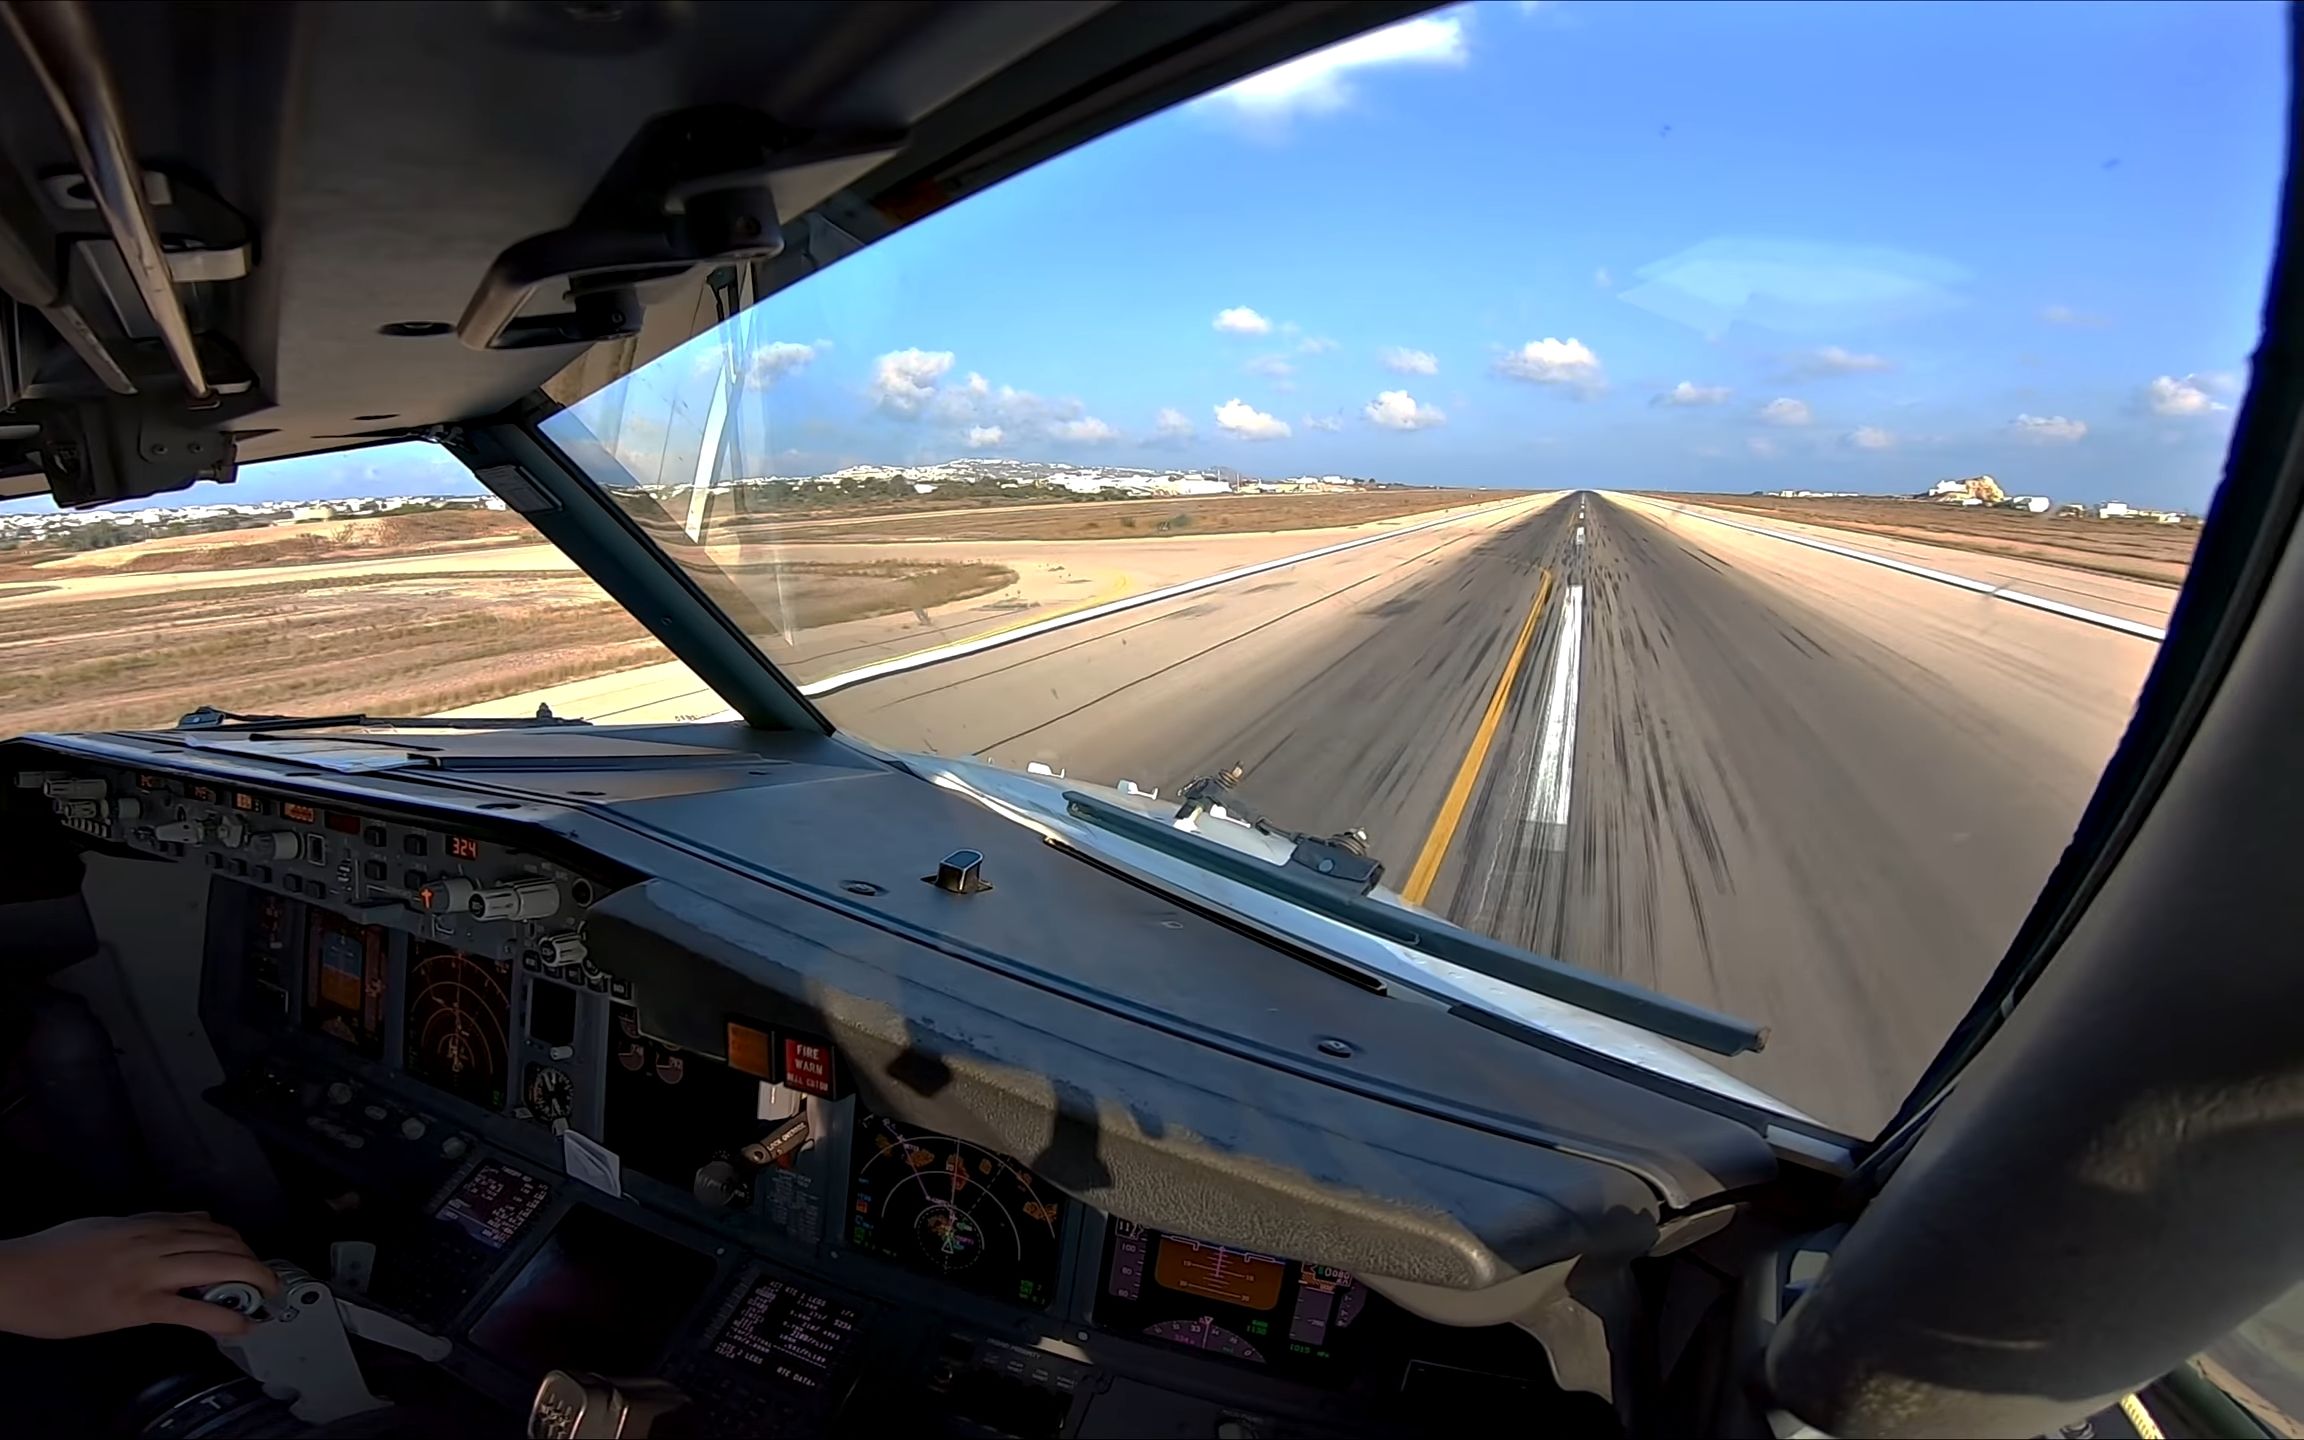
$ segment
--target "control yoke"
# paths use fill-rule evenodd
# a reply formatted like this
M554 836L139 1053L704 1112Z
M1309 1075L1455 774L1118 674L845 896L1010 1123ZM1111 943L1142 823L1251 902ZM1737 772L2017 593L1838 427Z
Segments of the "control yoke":
M347 1337L354 1334L434 1363L449 1357L449 1342L337 1294L333 1287L286 1261L267 1262L281 1280L278 1299L268 1299L254 1286L241 1281L212 1285L197 1292L197 1298L247 1316L254 1323L246 1335L218 1338L218 1349L276 1399L286 1401L296 1418L318 1425L389 1406L369 1390Z

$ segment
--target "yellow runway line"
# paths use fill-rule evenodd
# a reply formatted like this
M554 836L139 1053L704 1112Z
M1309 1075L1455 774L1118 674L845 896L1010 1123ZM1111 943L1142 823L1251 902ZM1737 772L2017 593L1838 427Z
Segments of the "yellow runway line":
M1541 573L1538 591L1467 753L1456 774L1436 820L1400 894L1414 905L1424 903L1437 877L1468 806L1516 678L1525 659L1537 622L1554 588L1554 574L1548 568Z

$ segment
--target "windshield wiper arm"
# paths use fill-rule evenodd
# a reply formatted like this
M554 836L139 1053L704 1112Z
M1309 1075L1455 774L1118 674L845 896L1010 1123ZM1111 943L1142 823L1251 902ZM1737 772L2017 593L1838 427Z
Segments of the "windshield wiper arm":
M376 716L356 713L314 716L261 715L236 713L204 705L180 717L175 729L242 733L355 726L414 727L469 729L516 729L589 725L583 718L554 716L547 704L540 704L533 716L489 717L420 716L416 717Z
M1725 1057L1762 1049L1767 1036L1762 1027L1514 947L1433 917L1376 901L1312 875L1296 875L1290 866L1276 866L1157 820L1076 791L1063 795L1072 817L1191 862L1202 868L1417 951L1532 992L1558 999Z

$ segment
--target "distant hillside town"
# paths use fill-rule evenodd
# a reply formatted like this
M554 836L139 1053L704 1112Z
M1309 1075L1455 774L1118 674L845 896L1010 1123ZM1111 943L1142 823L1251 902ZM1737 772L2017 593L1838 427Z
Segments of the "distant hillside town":
M739 496L739 508L752 509L793 501L805 504L908 497L1030 499L1168 497L1244 494L1328 493L1378 487L1382 481L1334 474L1261 479L1227 468L1180 470L1119 466L1088 466L988 457L967 457L914 466L858 465L819 475L741 477L714 483L712 493ZM687 484L639 486L649 493L686 493Z
M2196 518L2182 511L2135 507L2114 499L2095 505L2072 503L2057 505L2050 496L2007 493L1992 475L1980 475L1939 480L1928 490L1917 494L1883 496L1859 492L1794 489L1754 492L1774 498L1877 499L1925 502L1969 507L1990 506L2028 513L2104 519L2139 519L2165 524L2196 523Z
M36 543L70 549L93 549L179 535L204 534L319 521L373 518L448 510L504 510L504 502L491 495L357 497L325 501L285 500L171 505L129 510L107 509L0 515L0 550Z

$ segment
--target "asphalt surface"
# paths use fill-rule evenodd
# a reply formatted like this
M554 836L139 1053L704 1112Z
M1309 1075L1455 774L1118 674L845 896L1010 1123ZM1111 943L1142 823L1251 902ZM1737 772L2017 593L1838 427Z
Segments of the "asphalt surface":
M1871 1134L1900 1100L1993 967L2063 845L2116 741L2154 650L2150 642L1716 524L1648 501L1583 492L1490 513L858 687L823 702L835 722L891 746L1052 765L1079 779L1172 787L1235 762L1248 770L1239 795L1291 829L1365 828L1396 886L1427 860L1425 904L1476 929L1768 1025L1769 1048L1727 1067L1828 1123ZM1478 761L1466 804L1451 806L1449 789L1470 753Z

